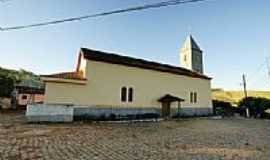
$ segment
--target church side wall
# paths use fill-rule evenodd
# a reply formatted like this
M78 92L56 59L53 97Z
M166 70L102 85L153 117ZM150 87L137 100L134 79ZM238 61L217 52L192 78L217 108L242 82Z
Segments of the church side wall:
M86 71L87 81L86 85L71 84L63 83L57 83L49 82L46 84L45 103L62 104L73 104L79 106L111 107L124 108L161 108L161 104L157 100L166 94L171 94L185 99L185 102L182 103L183 113L196 112L199 110L211 112L212 107L211 100L211 91L210 80L189 77L168 73L125 66L87 60ZM133 88L134 92L133 103L124 102L126 103L121 102L121 87ZM198 96L198 103L190 103L190 92L197 92ZM177 103L172 103L172 108L177 109Z

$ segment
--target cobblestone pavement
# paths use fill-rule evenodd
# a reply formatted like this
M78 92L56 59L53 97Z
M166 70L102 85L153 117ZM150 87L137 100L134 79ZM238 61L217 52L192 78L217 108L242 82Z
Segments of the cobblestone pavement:
M270 122L265 120L239 119L225 119L221 120L203 119L193 119L173 121L134 123L119 124L103 123L86 123L78 122L70 124L27 124L22 114L0 114L0 160L39 159L55 160L59 159L82 160L149 160L169 159L176 160L208 160L247 159L270 160Z

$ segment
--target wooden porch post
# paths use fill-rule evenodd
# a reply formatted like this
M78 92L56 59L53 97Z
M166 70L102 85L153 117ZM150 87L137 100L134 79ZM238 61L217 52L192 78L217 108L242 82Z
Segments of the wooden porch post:
M178 101L178 117L180 117L180 113L181 105L181 101Z

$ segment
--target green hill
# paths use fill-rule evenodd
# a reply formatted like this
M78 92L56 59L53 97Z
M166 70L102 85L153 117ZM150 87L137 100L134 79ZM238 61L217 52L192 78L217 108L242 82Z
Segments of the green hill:
M229 102L233 104L237 104L240 100L244 98L244 94L243 91L227 91L220 89L213 89L212 92L212 99L215 100L219 100ZM270 99L270 91L255 91L252 90L248 91L248 96L251 97L261 97Z
M3 68L0 67L0 97L9 97L12 91L16 85L25 84L27 84L35 86L41 86L43 85L41 81L39 76L33 73L22 69L18 71L16 70L7 69Z

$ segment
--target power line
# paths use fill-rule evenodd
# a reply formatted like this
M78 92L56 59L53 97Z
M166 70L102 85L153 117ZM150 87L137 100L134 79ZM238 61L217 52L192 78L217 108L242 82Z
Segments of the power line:
M8 2L13 0L0 0L1 4L2 3Z
M88 15L76 17L67 18L53 21L42 22L40 23L35 23L27 25L16 26L8 27L0 27L0 31L18 30L21 29L36 27L50 25L57 24L74 21L80 21L86 19L98 17L106 16L110 15L136 11L162 7L180 5L180 4L189 3L193 3L203 1L207 1L205 0L171 0L167 1L157 3L149 4L148 4L140 6L130 7L130 8L114 10L106 12L99 13Z
M253 73L254 74L250 74L251 76L250 75L248 79L249 81L249 86L255 85L254 84L259 82L262 83L259 81L255 81L253 80L260 78L257 76L261 71L263 69L267 69L268 75L270 75L270 68L269 63L270 57L266 57L266 58ZM268 85L268 82L267 83Z
M261 63L257 69L251 74L249 75L252 75L248 77L250 77L249 80L253 79L255 76L256 75L262 70L265 65L267 65L267 63L270 58L270 57L268 57L262 62L264 63Z

